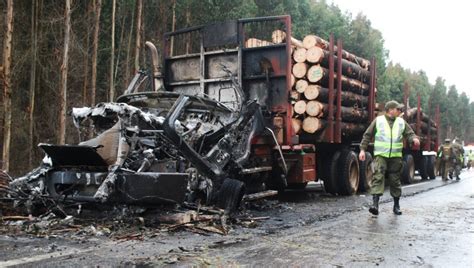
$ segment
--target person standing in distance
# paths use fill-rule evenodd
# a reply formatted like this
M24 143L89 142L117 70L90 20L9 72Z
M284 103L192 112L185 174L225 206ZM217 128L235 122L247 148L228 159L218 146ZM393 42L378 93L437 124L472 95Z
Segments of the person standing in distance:
M370 125L364 133L360 146L359 161L365 161L365 152L370 142L374 137L374 173L370 192L373 197L373 202L368 211L374 215L378 215L378 208L380 197L384 192L385 177L390 187L390 193L394 200L393 213L400 216L402 213L400 209L399 201L401 194L401 173L403 165L402 160L403 138L406 138L411 145L418 147L421 143L412 129L404 119L399 117L404 106L393 100L386 103L385 108L385 115L378 116Z

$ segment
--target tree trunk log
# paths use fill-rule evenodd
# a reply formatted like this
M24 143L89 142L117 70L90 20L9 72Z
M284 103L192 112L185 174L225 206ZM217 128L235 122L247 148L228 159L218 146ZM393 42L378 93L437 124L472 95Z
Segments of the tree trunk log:
M315 63L314 64L318 63L322 60L325 55L325 52L320 48L315 46L306 50L306 60L311 63Z
M322 120L318 118L314 117L306 117L303 121L303 122L302 126L304 131L308 133L314 133L323 128Z
M357 109L359 108L341 106L341 121L345 122L362 123L366 123L368 120L368 112L362 109ZM320 105L322 107L322 111L317 116L321 118L326 118L328 115L328 104L324 103L320 103L318 102ZM334 120L338 120L335 118L336 114L336 108L335 106L334 113ZM308 101L306 109L308 112L308 107L309 103ZM311 101L313 102L317 102L318 101Z
M284 31L278 30L276 30L272 32L272 42L276 44L283 43L285 40L286 42L286 34ZM294 46L303 48L303 44L302 41L298 40L293 37L291 37L291 44Z
M292 101L292 103L300 100L300 95L297 91L293 90L291 90L290 95L290 101Z
M302 79L301 79L296 82L295 88L297 92L301 93L305 92L305 91L308 86L308 82L306 80Z
M359 80L364 83L369 83L370 81L370 72L364 69L358 65L345 59L342 59L341 64L342 62L342 74L350 78L353 78ZM321 61L320 65L326 68L329 68L329 63L330 53L327 51L323 51L324 54ZM337 56L333 55L335 66L337 63Z
M306 110L306 102L304 100L300 100L295 103L294 108L295 113L300 114L304 114Z
M298 134L301 130L302 125L302 121L301 120L296 118L292 118L292 126L295 133Z
M304 48L297 48L293 53L293 58L295 62L300 63L305 62L306 60L306 56L307 50Z
M308 86L307 86L304 92L304 95L307 100L314 100L318 98L319 93L320 89L319 91L320 86L312 84Z
M273 44L274 43L263 40L262 40L255 38L250 38L246 40L245 45L246 48L250 48L266 46L273 45Z
M303 40L303 46L307 49L312 48L310 47L316 46L326 50L329 50L329 42L317 36L313 35L307 35ZM342 50L342 57L345 59L355 63L367 70L369 69L370 65L370 61L367 60L357 56L344 50ZM338 47L334 46L335 54L337 50L337 48Z
M323 104L317 101L310 101L306 103L306 112L308 115L316 117L323 113Z
M349 107L357 105L359 107L367 107L368 103L368 97L347 91L342 91L341 94L341 105ZM321 87L322 86L315 85L318 91L318 95L316 99L321 102L328 103L329 99L329 89ZM334 102L336 103L337 99L336 94L337 94L337 90L335 88L334 93Z
M307 65L304 63L297 63L293 65L292 72L296 79L297 78L301 78L305 77L306 74L308 70Z
M324 68L319 65L315 65L308 69L307 75L308 81L314 83L319 82L320 86L327 87L329 83L329 71L325 68ZM342 86L343 91L350 91L359 94L368 95L369 91L369 86L362 82L355 79L352 79L345 76L341 76ZM333 77L336 78L336 73Z

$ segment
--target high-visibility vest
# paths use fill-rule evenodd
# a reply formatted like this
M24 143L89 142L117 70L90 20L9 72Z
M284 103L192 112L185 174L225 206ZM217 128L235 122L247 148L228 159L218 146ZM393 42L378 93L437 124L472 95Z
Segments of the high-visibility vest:
M474 153L469 153L468 157L470 161L471 160L474 160Z
M374 147L374 155L377 156L378 155L389 158L402 157L403 141L403 133L405 129L405 123L403 119L399 117L396 118L393 124L393 127L391 128L385 116L383 115L376 118L376 129Z

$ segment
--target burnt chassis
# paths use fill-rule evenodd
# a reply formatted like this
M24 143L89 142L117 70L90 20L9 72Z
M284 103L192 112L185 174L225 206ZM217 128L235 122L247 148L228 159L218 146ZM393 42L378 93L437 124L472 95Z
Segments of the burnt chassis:
M82 118L74 117L77 125L87 117L97 125L111 126L120 123L120 139L125 146L118 145L117 160L111 165L97 152L102 148L102 144L92 145L86 141L78 145L58 145L40 144L39 146L50 159L25 176L17 179L11 183L12 188L29 195L29 205L40 202L44 203L44 198L67 203L94 203L151 205L163 203L181 203L185 200L194 201L202 197L208 203L215 203L224 208L234 210L241 200L245 191L244 184L237 179L249 172L248 165L251 148L252 138L265 130L263 119L259 105L254 101L240 104L240 111L232 110L218 102L205 98L169 92L144 92L128 94L119 97L118 102L133 104L99 104ZM184 122L191 114L193 118L204 118L213 117L221 126L200 134L196 133L204 120L187 129L177 129L177 122ZM145 155L137 163L129 160L133 154ZM103 112L97 114L97 109Z

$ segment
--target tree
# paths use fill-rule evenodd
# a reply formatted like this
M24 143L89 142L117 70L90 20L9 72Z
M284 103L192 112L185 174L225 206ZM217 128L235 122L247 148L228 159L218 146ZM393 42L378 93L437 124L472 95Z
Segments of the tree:
M113 101L114 99L114 95L115 91L114 86L114 65L115 45L115 18L116 4L116 0L112 0L112 20L111 25L112 23L111 40L111 44L110 65L110 78L109 97L109 101Z
M139 64L139 59L141 44L141 39L140 37L141 33L142 21L143 5L143 1L141 0L137 0L138 5L137 6L137 12L136 29L135 56L135 60L134 64L135 68L135 71L138 71L140 67Z
M4 91L4 129L3 152L2 156L3 162L3 166L2 166L5 171L9 170L10 151L11 133L11 117L12 119L11 104L12 86L11 82L12 46L13 24L13 0L7 0L6 28L4 40L3 59L3 69Z
M69 47L71 27L71 0L66 0L65 15L65 24L64 39L63 58L61 66L60 96L60 108L59 123L59 144L65 144L66 134L66 123L67 101L67 77L68 73Z
M100 21L102 1L100 0L94 0L93 4L95 13L95 22L93 42L93 50L92 63L91 92L91 106L94 106L96 103L96 94L97 88L96 90L97 80L97 63L98 53L99 33Z
M34 123L35 94L36 80L36 74L38 39L38 0L32 0L31 9L31 42L32 48L31 59L31 63L29 93L29 126L28 130L29 142L29 151L33 152L34 137L33 133ZM28 163L31 168L33 159L33 153L30 153L28 159Z

